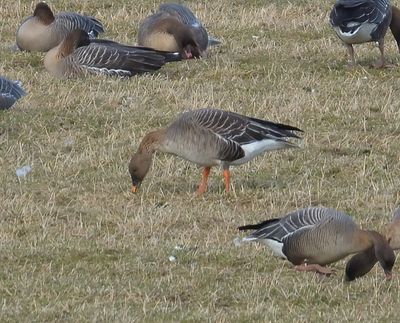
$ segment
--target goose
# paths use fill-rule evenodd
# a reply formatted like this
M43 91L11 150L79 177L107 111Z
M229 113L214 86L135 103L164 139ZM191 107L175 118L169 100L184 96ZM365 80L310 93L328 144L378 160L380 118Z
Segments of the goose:
M168 51L179 51L185 59L204 57L206 50L209 45L216 45L221 42L209 36L206 30L190 9L183 5L172 3L160 4L157 12L143 20L139 27L138 38L138 45L149 47L159 50Z
M223 110L207 108L183 112L172 124L167 127L153 131L144 136L138 148L137 152L133 154L129 164L129 170L132 182L131 192L135 193L149 170L154 152L158 151L176 155L203 167L202 179L196 194L203 194L207 188L207 183L211 167L222 165L226 191L230 191L230 175L229 166L234 165L240 165L267 151L287 148L298 147L297 145L286 140L286 138L300 138L294 132L302 130L291 126L258 119Z
M392 7L389 0L337 0L330 14L330 22L337 35L343 42L347 48L350 56L350 60L349 67L355 66L355 61L353 44L359 44L369 42L379 42L380 58L374 65L376 67L382 67L386 66L384 54L384 38L392 18Z
M256 230L249 235L236 241L239 243L256 241L264 243L271 248L274 254L291 262L297 271L313 271L327 275L333 274L333 270L323 266L336 262L351 254L365 252L365 255L373 255L379 262L385 273L387 279L391 279L391 271L395 261L395 255L384 236L375 231L361 230L349 215L334 209L322 207L311 207L294 211L281 218L270 219L258 224L241 226L238 230ZM365 263L359 260L367 257L356 254L349 262L346 267L346 280L350 281L367 273L373 267L365 268Z
M104 29L102 23L93 17L85 16L72 12L62 12L57 15L54 15L49 6L43 2L39 2L36 6L33 15L26 18L22 23L18 29L16 37L16 42L19 49L29 51L40 51L45 52L55 47L72 31L76 29L81 29L88 33L89 37L96 38L98 34L104 32Z
M73 31L56 47L47 52L44 59L44 66L53 75L60 78L78 76L88 74L100 74L114 76L129 77L138 74L154 71L159 69L167 62L181 60L179 53L166 53L147 48L123 45L109 40L90 39L86 32L78 29Z
M17 100L26 95L26 93L22 87L22 84L18 81L13 81L6 78L0 76L0 110L2 110L9 109Z

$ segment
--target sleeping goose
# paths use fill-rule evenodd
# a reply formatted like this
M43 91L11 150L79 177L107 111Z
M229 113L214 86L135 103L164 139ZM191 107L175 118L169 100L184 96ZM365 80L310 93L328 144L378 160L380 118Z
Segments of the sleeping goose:
M198 58L205 55L206 50L209 45L216 45L221 42L209 37L206 30L190 9L185 6L180 4L169 3L159 5L158 12L146 18L139 26L138 39L138 44L142 46L150 47L158 50L178 52L185 58Z
M295 265L295 269L299 271L315 271L326 275L333 274L332 270L323 266L337 261L351 254L367 251L372 254L378 260L388 279L391 277L391 271L395 261L395 254L384 237L376 231L361 230L348 215L334 209L319 207L311 207L292 212L281 218L267 220L258 224L241 226L238 230L256 230L249 235L243 238L238 242L248 242L255 241L264 243L272 249L275 255L286 259ZM363 262L354 260L356 254L348 263L346 269L346 280L351 280L367 273L371 268L366 269Z
M17 100L26 95L26 93L23 89L20 82L18 81L13 81L0 76L0 110L2 110L9 109Z
M234 165L240 165L267 151L299 146L286 140L288 138L300 138L293 132L302 130L295 127L249 117L226 111L215 109L200 109L182 113L172 124L167 127L148 133L141 142L137 151L132 157L129 164L129 170L132 181L132 192L135 192L145 177L149 170L154 152L159 151L179 156L204 168L201 182L196 193L201 194L206 191L209 173L212 166L222 165L226 192L230 190L230 177L229 166Z
M104 32L102 23L93 17L85 16L71 12L62 12L55 16L47 4L43 2L37 4L33 14L24 20L18 29L16 39L17 45L21 50L32 51L47 51L55 47L72 31L76 29L81 29L88 33L91 38L96 38L98 34Z
M392 9L389 0L337 0L330 14L330 22L337 35L343 42L347 48L351 59L350 66L355 66L355 61L353 44L357 44L369 42L379 42L380 58L374 66L377 67L384 67L386 64L384 56L384 38L392 18Z
M108 40L90 39L85 31L79 30L74 30L56 47L46 53L44 61L45 68L52 74L60 78L78 76L88 74L100 74L114 76L129 77L138 74L154 71L160 69L167 62L181 60L179 53L168 53L156 51L148 48L138 47L124 45Z

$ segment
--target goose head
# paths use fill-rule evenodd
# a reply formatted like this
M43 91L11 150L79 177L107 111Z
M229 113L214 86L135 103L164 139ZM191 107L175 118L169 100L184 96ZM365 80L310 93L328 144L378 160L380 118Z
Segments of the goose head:
M39 2L36 6L33 15L35 17L43 23L43 24L48 25L52 23L55 19L54 15L50 8L47 4L43 2Z
M392 278L392 269L394 265L396 257L393 250L390 246L387 240L381 235L377 232L373 231L366 231L370 237L373 244L369 247L363 251L353 256L346 265L345 276L345 281L351 281L355 279L363 276L369 272L374 266L378 262L384 271L387 280Z
M131 192L136 193L142 182L146 176L150 168L153 156L155 151L161 147L165 138L165 129L160 129L149 133L143 138L136 153L133 154L129 163L129 171L132 181L132 185Z

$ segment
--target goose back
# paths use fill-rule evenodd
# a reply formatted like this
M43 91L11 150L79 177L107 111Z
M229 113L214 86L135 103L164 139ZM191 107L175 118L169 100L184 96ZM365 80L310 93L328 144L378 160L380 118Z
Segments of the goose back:
M250 145L255 143L268 140L272 142L279 142L280 145L291 146L282 138L287 137L292 137L299 138L293 131L300 131L298 128L248 117L231 112L215 109L200 109L183 113L177 120L168 127L167 132L165 148L165 152L175 153L179 150L179 155L184 158L203 166L210 166L217 165L221 163L234 164L240 164L254 157L255 156L246 156L246 145Z
M349 254L353 248L354 241L353 234L358 230L357 226L349 216L334 209L318 207L311 207L292 212L280 219L273 219L259 223L261 224L239 227L239 230L257 229L253 233L243 239L245 241L274 241L282 244L282 252L288 260L297 265L306 261L310 263L327 264L338 260Z

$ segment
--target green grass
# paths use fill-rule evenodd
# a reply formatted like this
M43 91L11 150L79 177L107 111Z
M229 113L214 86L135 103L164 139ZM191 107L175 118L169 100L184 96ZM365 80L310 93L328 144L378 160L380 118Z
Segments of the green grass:
M44 70L41 53L11 52L19 22L32 12L34 4L28 1L0 5L0 74L23 82L28 94L11 109L0 114L0 321L20 322L69 321L242 321L357 321L386 322L399 320L399 277L386 283L382 270L375 268L367 276L350 284L343 283L344 261L336 263L337 275L329 278L294 272L290 264L275 258L263 246L249 245L238 248L233 245L237 226L283 215L294 209L314 205L333 207L350 213L362 227L384 231L393 210L400 202L400 121L399 68L376 70L368 67L378 56L378 49L370 44L355 47L359 67L352 70L346 68L346 51L329 27L328 16L332 4L318 1L235 1L235 7L228 0L188 1L189 5L203 21L212 35L224 41L221 47L211 49L207 59L169 64L156 73L125 80L95 76L84 79L57 80ZM274 152L232 170L233 192L225 194L220 170L213 169L208 193L197 199L193 194L200 178L200 169L176 157L157 154L150 172L137 195L131 194L127 163L143 136L150 130L167 125L184 109L215 107L297 126L305 131L302 149ZM138 23L158 5L148 1L59 1L49 3L55 11L70 10L95 15L105 24L107 31L102 37L134 44ZM393 36L387 35L386 56L393 65L400 63ZM29 164L33 171L20 182L15 175L16 168Z

